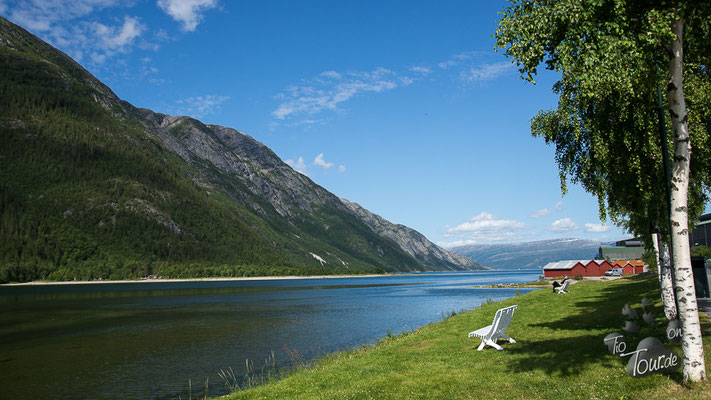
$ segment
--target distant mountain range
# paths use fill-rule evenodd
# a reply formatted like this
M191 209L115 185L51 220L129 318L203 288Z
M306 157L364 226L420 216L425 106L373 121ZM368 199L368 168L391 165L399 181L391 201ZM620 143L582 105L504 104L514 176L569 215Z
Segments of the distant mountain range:
M273 151L245 133L227 127L212 125L184 116L171 116L135 107L121 99L71 58L19 27L0 17L0 190L0 280L123 278L159 274L175 277L381 271L409 271L483 269L476 262L438 247L413 229L393 224L350 201L337 197L284 163Z
M481 264L496 269L541 268L549 262L553 261L577 259L593 259L601 246L610 244L601 242L579 239L555 239L521 243L469 245L456 247L449 249L454 252L472 259Z

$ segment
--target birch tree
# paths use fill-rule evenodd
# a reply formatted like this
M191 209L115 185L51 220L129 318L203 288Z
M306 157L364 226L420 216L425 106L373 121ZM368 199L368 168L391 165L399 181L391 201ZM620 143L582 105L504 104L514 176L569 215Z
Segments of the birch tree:
M497 46L516 62L523 79L534 83L538 66L560 72L560 79L552 88L559 96L558 109L539 112L532 120L532 133L555 145L563 193L568 180L579 184L598 198L601 218L606 216L651 240L650 224L658 224L662 235L671 240L676 279L675 287L683 333L684 379L694 381L705 379L704 358L689 255L688 220L699 215L707 198L710 180L709 135L710 117L709 86L711 3L688 4L673 1L547 0L521 0L513 2L504 12L496 32ZM662 141L657 131L656 101L658 84L666 89L666 105L672 129L671 142L674 150L672 182L672 210L669 214L666 200L662 162ZM702 156L691 157L691 147Z
M660 285L660 295L663 302L665 315L668 320L672 320L677 318L678 314L671 270L671 256L669 252L669 247L668 242L659 243L658 234L653 234L651 239L657 255L658 277Z

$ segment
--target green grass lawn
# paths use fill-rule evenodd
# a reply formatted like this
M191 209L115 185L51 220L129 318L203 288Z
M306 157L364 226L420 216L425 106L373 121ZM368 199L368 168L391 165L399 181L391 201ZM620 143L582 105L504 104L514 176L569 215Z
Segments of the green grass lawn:
M571 286L569 294L553 294L546 289L483 306L411 332L381 340L378 345L327 356L312 366L298 369L285 378L229 395L227 399L517 399L540 398L563 399L575 398L596 399L711 399L711 384L705 383L688 388L681 384L681 370L673 375L655 375L634 379L627 376L626 365L628 359L609 354L603 342L604 336L613 331L624 333L621 309L626 302L639 309L643 295L654 302L652 309L658 317L656 327L648 327L640 320L641 331L637 334L625 334L631 351L643 337L655 336L681 356L681 345L667 345L664 330L666 326L655 276L651 275L604 282L583 281ZM489 347L482 351L476 351L480 339L467 337L468 332L490 324L497 309L518 303L518 308L507 332L517 343L499 342L506 350L498 351ZM708 371L711 343L709 320L702 317Z

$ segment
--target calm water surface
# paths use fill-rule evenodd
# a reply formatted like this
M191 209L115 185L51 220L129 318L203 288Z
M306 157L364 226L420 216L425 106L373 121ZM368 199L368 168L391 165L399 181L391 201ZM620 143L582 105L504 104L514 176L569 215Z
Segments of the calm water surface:
M246 373L245 360L251 360L258 370L273 351L278 366L289 366L290 359L285 348L306 360L331 352L373 343L389 333L395 334L438 321L451 312L474 308L489 299L498 300L514 296L517 289L484 289L471 286L536 280L541 270L419 274L404 276L283 280L137 283L0 287L0 397L11 399L65 399L88 398L117 399L149 399L188 398L188 379L192 382L194 396L209 377L209 395L225 394L224 384L216 373L231 367L239 377Z

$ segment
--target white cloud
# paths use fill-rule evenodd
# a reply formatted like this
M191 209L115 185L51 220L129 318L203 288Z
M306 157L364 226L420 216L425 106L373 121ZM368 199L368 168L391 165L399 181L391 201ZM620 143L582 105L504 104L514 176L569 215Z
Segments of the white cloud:
M279 103L271 115L278 120L285 120L300 116L317 114L326 111L338 111L342 104L358 96L368 93L379 93L408 86L426 77L435 78L433 69L425 66L412 66L399 71L379 67L369 72L342 72L327 70L310 79L304 79L300 83L286 87L283 91L275 96ZM471 82L484 81L493 79L514 68L508 61L490 63L484 60L490 56L488 52L470 51L454 55L449 59L436 65L443 70L451 70L453 77Z
M520 240L521 231L527 227L523 222L498 218L490 213L484 211L476 216L471 218L467 221L454 227L447 226L444 234L445 238L450 238L453 240L437 243L444 247L453 247L472 244L513 241Z
M492 80L510 71L514 71L514 65L509 61L491 62L489 52L469 51L454 55L445 61L438 63L439 68L443 70L451 70L455 73L459 73L459 78L468 82L478 82Z
M94 52L92 52L91 55L91 60L98 64L102 64L106 61L107 55L102 53Z
M142 73L145 75L149 75L158 73L158 69L156 67L152 66L143 66L142 69Z
M292 167L294 170L304 175L307 175L307 172L308 168L303 158L304 157L299 157L297 161L296 162L291 159L289 159L285 160L285 163Z
M13 6L9 7L5 6L9 19L18 24L30 30L43 32L55 29L58 22L64 22L89 15L94 11L120 4L119 0L74 0L70 1L62 0L27 0L18 2Z
M301 120L298 120L286 122L282 122L272 121L269 123L269 127L272 132L277 128L281 126L293 128L294 127L304 126L306 130L311 128L310 127L317 125L321 125L325 123L323 119L305 119Z
M299 157L296 161L289 159L285 160L285 163L292 167L295 170L305 175L308 175L309 165L305 161L303 157ZM334 167L336 165L332 162L326 161L324 157L324 153L319 153L314 159L313 163L311 165L322 168L324 172ZM343 165L339 165L336 169L339 173L343 173L346 171L346 167Z
M320 76L333 79L340 79L342 75L335 71L325 71L321 73Z
M306 119L294 123L293 126L308 125L312 125L319 124L323 122L322 120L312 119Z
M487 244L497 242L509 242L521 240L521 239L517 232L509 231L504 231L500 232L482 232L470 234L463 238L457 240L437 242L437 245L446 248L475 244Z
M332 167L335 165L331 162L326 162L324 159L324 155L325 154L321 153L314 159L314 165L321 167L324 169L328 169Z
M156 40L163 42L171 40L171 38L167 31L163 29L159 29L159 30L155 32L154 36Z
M513 70L513 64L507 61L497 62L499 63L478 65L467 69L461 72L462 79L472 82L477 81L488 81Z
M213 114L221 109L221 104L228 100L230 96L210 95L191 97L182 100L178 100L177 103L183 107L179 113L191 116L195 118L200 118L206 115Z
M399 80L402 86L405 87L415 82L415 80L409 77L400 77Z
M390 70L379 67L370 72L358 72L340 73L333 71L327 71L321 74L316 78L309 81L305 81L303 85L294 85L287 87L283 93L279 94L275 97L283 102L271 114L276 118L282 120L298 115L306 114L310 115L319 113L325 110L337 110L340 104L345 102L362 93L378 93L406 86L413 82L412 78L401 76Z
M584 227L585 232L589 232L600 233L611 231L612 227L603 223L598 224L586 223Z
M550 214L550 212L551 212L549 208L545 208L534 212L529 215L530 217L535 219Z
M481 53L474 51L468 51L470 52L465 52L457 54L453 56L448 60L443 62L438 63L438 66L442 69L448 69L448 68L460 65L468 60L469 60Z
M208 10L217 6L217 0L158 0L157 4L164 12L172 17L176 21L182 23L182 29L186 31L194 31L203 18L203 13Z
M142 65L140 71L141 69L141 75L150 83L154 85L159 86L165 84L165 80L156 76L159 72L158 68L154 66L150 65ZM151 58L146 57L140 60L146 64L151 62Z
M410 71L424 75L428 75L433 72L432 71L431 68L427 67L419 66L415 66L410 68Z
M148 78L148 82L154 85L159 86L163 85L166 81L164 79L160 78Z
M558 211L562 211L563 207L563 203L564 202L560 201L554 205L552 209L550 208L544 208L537 211L532 212L529 216L534 219L542 217L550 214L553 210Z
M572 219L565 217L567 218L560 219L552 223L551 227L550 229L555 232L570 232L578 230L578 226Z
M95 34L100 40L99 46L109 52L122 51L138 37L140 36L144 28L139 22L138 18L126 16L123 24L120 28L108 26L97 22L92 23L92 27Z
M471 218L466 222L456 226L456 227L447 229L447 233L473 232L490 231L497 231L511 229L519 230L525 227L524 223L512 220L496 219L496 217L487 212L484 211L476 216Z
M100 22L97 12L107 8L126 7L125 3L118 0L25 0L6 6L5 15L12 21L31 31L47 42L59 48L80 62L87 56L90 63L101 65L118 53L126 53L139 43L139 39L146 29L138 17L126 15L122 17L106 17ZM106 14L116 15L117 11Z

